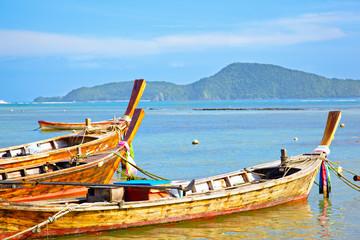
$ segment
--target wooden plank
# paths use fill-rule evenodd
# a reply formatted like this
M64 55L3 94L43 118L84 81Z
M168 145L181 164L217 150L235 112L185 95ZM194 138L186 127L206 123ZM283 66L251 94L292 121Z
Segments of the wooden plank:
M320 145L330 146L331 142L333 139L341 118L341 111L330 111L328 115L328 119L326 125L322 140L321 139Z
M127 133L124 138L124 141L128 142L129 146L130 145L133 139L136 134L142 120L145 115L145 111L142 109L135 109L133 119L132 119Z
M128 106L125 112L125 115L129 116L131 118L142 96L144 90L146 86L146 83L144 79L138 79L136 80L135 80L132 92Z

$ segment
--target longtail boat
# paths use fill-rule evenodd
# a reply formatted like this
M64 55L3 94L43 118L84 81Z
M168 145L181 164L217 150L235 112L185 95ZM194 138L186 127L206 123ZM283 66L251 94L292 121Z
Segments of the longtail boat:
M55 181L64 182L73 181L85 183L94 183L98 184L109 183L124 156L127 151L123 144L105 152L101 152L94 154L88 154L78 155L71 158L58 159L50 161L45 164L33 164L20 167L8 168L4 170L0 170L0 175L7 180L16 180L24 182L31 181L34 183L25 187L17 188L12 185L0 185L0 199L15 201L33 201L41 199L45 199L76 195L77 196L86 195L87 189L81 186L75 186L67 185L49 186L36 183L40 181ZM130 145L144 116L145 112L141 109L136 109L128 131L124 139L121 143L125 143Z
M86 128L87 128L87 126L86 122L80 123L72 123L58 122L54 122L39 120L38 122L41 129L46 131L53 130L82 130ZM139 80L135 80L135 85L134 83L133 91L141 93L139 98L131 98L130 101L129 105L135 106L136 107L132 109L132 111L137 107L139 100L140 102L141 95L144 90L146 85L144 80L142 79L137 79ZM117 118L114 117L113 119L95 122L91 122L91 126L98 127L107 127L113 125L123 124L126 120L127 119L123 117ZM125 113L125 116L131 116L132 114L130 109L129 108L130 111Z
M82 123L72 123L58 122L54 122L39 120L38 122L40 127L43 131L47 131L56 130L56 131L61 130L82 130L86 128L87 127L86 122ZM115 118L114 116L114 119L95 122L90 123L92 126L96 126L105 127L116 124L120 124L125 121L125 119L121 117L122 118Z
M0 170L34 164L50 162L57 159L68 158L73 155L75 155L80 151L83 153L94 153L108 149L115 148L124 136L135 109L136 108L144 90L146 83L142 78L134 81L133 89L125 115L130 117L119 121L113 125L105 127L95 127L90 124L85 130L35 142L0 149ZM5 180L7 176L2 176L1 178Z
M180 181L141 184L137 182L121 182L114 184L81 184L89 188L86 199L61 200L53 201L24 203L4 202L0 203L0 238L10 237L14 239L24 237L43 237L84 233L173 222L177 221L201 218L265 208L294 201L305 200L308 196L319 168L329 152L329 146L339 123L341 112L330 112L323 137L319 146L312 153L288 157L283 150L280 160L223 174L188 182ZM45 184L67 184L46 182ZM12 184L20 184L18 181Z

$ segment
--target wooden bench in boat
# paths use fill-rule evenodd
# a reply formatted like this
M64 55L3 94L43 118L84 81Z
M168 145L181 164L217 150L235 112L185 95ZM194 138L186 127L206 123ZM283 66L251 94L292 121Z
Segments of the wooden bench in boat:
M0 180L6 180L17 179L29 176L37 175L49 172L57 171L63 169L76 166L76 164L79 165L90 163L92 161L89 159L85 159L76 163L75 162L71 163L70 162L69 158L65 158L67 159L58 159L51 161L49 161L44 164L32 164L24 166L16 167L17 168L0 169Z
M207 178L197 180L194 187L191 192L194 193L206 192L210 191L217 190L234 187L243 184L248 183L259 180L261 179L259 175L251 173L249 173L244 170L240 170L231 173L223 174Z
M131 180L129 181L115 182L114 185L118 184L125 185L129 185L129 187L109 188L90 187L88 191L87 197L87 201L90 202L106 201L110 202L117 201L125 201L127 202L134 201L155 200L170 197L170 192L162 189L147 188L143 188L140 186L170 186L172 181L168 180ZM141 187L133 187L130 185L136 185Z
M5 158L3 159L10 158L20 156L24 156L46 152L50 151L69 147L93 141L99 139L99 137L93 136L84 136L78 135L80 136L75 136L69 137L53 140L42 142L37 142L27 145L22 145L17 148L4 148L0 153L0 159Z

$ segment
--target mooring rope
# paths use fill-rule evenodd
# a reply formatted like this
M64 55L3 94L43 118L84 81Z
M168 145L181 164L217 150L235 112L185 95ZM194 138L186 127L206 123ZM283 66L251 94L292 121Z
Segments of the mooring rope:
M32 131L36 131L40 129L42 127L39 127L35 129Z
M109 151L107 152L96 153L82 154L78 154L71 156L71 158L70 162L78 162L89 157L102 155L109 154L113 154L119 157L123 160L125 161L141 172L145 175L155 180L170 180L149 172L138 166L130 162L118 152L114 151Z
M307 157L304 159L298 158L300 159L295 159L292 157L290 157L283 162L283 163L285 166L285 170L283 176L284 178L287 174L292 168L291 166L288 166L288 164L293 163L299 163L303 162L306 163L306 162L314 160L315 159L311 157ZM323 157L319 156L319 157L314 158L316 159L323 159Z
M81 204L71 204L62 209L58 212L52 216L48 217L48 219L40 223L21 232L15 234L11 236L4 239L5 240L11 239L23 235L28 232L32 231L34 233L40 233L41 231L41 227L50 223L54 222L59 218L70 212L74 211L76 209L82 208L84 209L89 208L99 203L83 203ZM105 203L100 203L102 204L104 204Z
M360 186L352 182L342 174L335 170L334 165L338 167L340 167L339 165L327 159L323 159L324 162L328 165L330 170L347 185L353 189L360 192ZM353 176L357 176L358 175L350 171L343 168L341 168L345 171L349 173L355 175Z
M170 180L165 178L164 178L149 172L143 169L132 163L122 156L117 152L115 152L115 154L134 167L145 175L155 180Z
M82 144L85 138L86 134L97 133L103 133L115 131L117 133L118 137L118 142L120 142L123 138L124 134L123 133L124 128L125 130L125 126L124 125L120 125L123 127L121 127L117 125L111 125L111 126L104 128L101 127L97 128L86 128L84 131L84 135L82 135L83 140L82 138L81 144ZM67 149L71 156L70 157L70 164L72 164L75 160L76 165L78 165L78 162L83 159L87 158L91 156L96 156L96 154L77 154L75 155L73 154ZM98 155L102 155L106 153L102 153Z

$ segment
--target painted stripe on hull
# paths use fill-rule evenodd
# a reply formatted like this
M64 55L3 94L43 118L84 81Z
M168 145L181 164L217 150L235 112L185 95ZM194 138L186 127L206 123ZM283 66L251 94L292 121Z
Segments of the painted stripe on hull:
M76 188L68 189L52 193L43 194L39 195L30 196L17 198L12 198L11 201L15 202L19 202L34 201L50 199L64 197L64 196L69 197L82 197L86 196L87 192L88 192L88 188L84 187L82 188Z
M61 229L53 229L48 231L44 229L41 234L37 234L26 237L36 237L57 236L86 233L120 229L132 227L152 225L166 223L188 220L203 218L208 218L223 215L261 209L271 207L282 204L297 201L301 201L307 199L308 194L301 195L291 198L284 200L251 206L213 212L206 212L199 214L185 215L176 217L156 219L157 220L143 221L134 223L126 224L119 224L102 226L88 227L75 228ZM8 237L16 233L5 233L0 235L0 237L3 238Z

